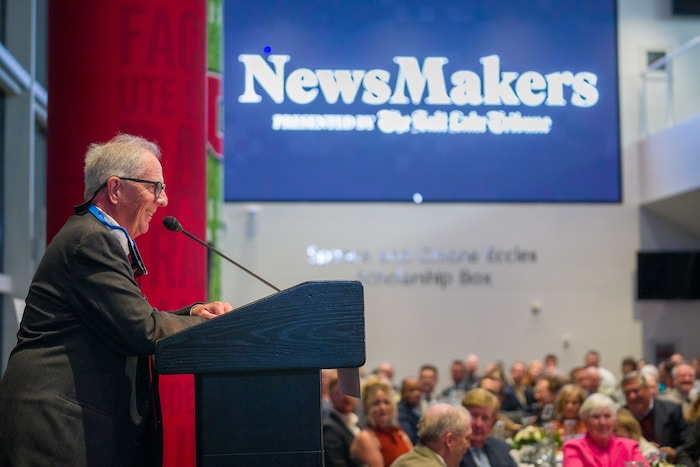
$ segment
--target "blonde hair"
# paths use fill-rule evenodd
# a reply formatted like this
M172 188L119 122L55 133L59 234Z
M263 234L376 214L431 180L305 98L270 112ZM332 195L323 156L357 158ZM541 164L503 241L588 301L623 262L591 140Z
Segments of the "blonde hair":
M641 427L638 421L634 415L629 410L624 408L620 408L617 412L615 423L624 428L630 433L631 438L638 441L642 438L642 434Z
M481 388L476 388L467 392L462 401L462 405L467 409L471 406L475 407L490 408L493 410L493 416L496 417L500 409L500 403L497 397L488 390Z
M583 388L577 385L573 384L565 384L559 391L557 395L555 406L555 412L557 418L561 418L563 413L563 409L565 404L566 398L571 395L576 395L579 401L579 408L583 403L586 398L586 394Z
M373 405L376 393L380 391L384 392L391 408L390 425L397 425L397 415L396 404L391 386L384 377L374 376L367 379L363 385L361 391L361 396L366 417L366 424L371 427L374 427L374 420L369 416Z

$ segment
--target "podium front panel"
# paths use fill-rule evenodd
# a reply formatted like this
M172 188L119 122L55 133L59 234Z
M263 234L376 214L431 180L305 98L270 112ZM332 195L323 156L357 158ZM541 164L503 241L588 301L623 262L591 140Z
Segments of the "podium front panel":
M322 423L320 373L317 369L308 371L260 372L241 373L226 375L205 375L195 376L195 385L198 465L207 467L223 465L238 466L284 465L289 466L322 466ZM272 459L284 459L279 462Z

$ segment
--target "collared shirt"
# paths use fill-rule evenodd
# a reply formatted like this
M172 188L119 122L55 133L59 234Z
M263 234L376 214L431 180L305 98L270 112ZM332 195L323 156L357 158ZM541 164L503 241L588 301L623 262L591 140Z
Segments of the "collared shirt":
M655 441L656 437L653 412L654 406L654 400L652 397L650 400L649 409L641 416L636 416L637 420L639 421L642 434L644 438L650 441Z
M346 427L356 436L358 435L361 430L358 425L359 417L355 413L351 412L347 414L341 413L334 409L331 409L343 422Z
M483 448L469 447L469 451L477 467L491 467L488 457L485 452Z
M118 222L104 211L95 205L95 208L99 210L102 214L107 222L106 226L108 227L110 231L118 240L120 244L124 250L127 257L130 253L128 243L129 239L123 231L119 229L112 227L110 224L124 228Z

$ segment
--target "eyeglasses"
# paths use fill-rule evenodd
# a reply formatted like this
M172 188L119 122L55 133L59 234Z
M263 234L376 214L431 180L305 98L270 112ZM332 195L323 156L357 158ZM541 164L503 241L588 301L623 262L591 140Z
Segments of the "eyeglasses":
M159 181L155 181L125 177L116 177L122 180L125 180L140 183L145 183L154 185L154 195L157 200L165 189L166 189L166 185Z

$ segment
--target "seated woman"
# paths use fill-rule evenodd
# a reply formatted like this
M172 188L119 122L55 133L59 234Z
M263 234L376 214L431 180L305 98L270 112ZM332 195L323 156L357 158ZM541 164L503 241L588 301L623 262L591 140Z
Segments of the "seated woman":
M550 423L556 432L558 432L562 440L568 439L585 433L586 429L585 425L579 417L579 410L586 397L584 389L577 385L571 384L565 384L559 391L555 403L555 419Z
M636 441L628 438L619 438L613 435L614 423L616 415L616 405L611 398L603 394L597 393L590 395L582 404L579 414L586 427L586 432L585 436L568 440L563 445L563 465L567 467L613 467L624 466L626 461L637 461L648 467L648 463L640 451Z
M366 419L366 425L355 438L350 448L351 456L369 467L388 467L399 456L411 450L413 446L407 434L398 426L396 405L392 392L391 386L382 378L375 377L367 380L363 386L361 393Z
M618 437L634 439L639 443L639 448L643 456L648 459L651 454L658 454L660 451L654 444L644 438L642 435L641 427L636 417L628 410L624 408L618 409L614 427L614 435Z

